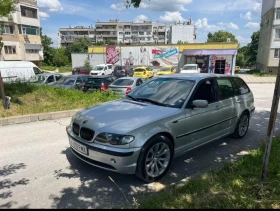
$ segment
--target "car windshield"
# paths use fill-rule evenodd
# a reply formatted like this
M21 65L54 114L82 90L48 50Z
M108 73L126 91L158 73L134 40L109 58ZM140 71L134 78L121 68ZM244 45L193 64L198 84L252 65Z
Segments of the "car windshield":
M127 97L129 99L141 102L146 102L161 106L177 108L181 108L182 107L195 84L195 82L190 80L179 79L161 78L156 79L152 80L145 83L141 86L133 90Z
M124 69L120 66L118 66L114 69L117 70L122 70Z
M117 86L131 86L134 82L134 80L130 79L119 79L115 81L112 85Z
M171 71L169 67L164 67L166 68L161 68L160 71Z
M196 70L196 66L185 66L184 65L183 70Z
M101 85L103 81L103 79L99 78L89 78L86 83L86 84L97 85Z
M75 83L75 79L73 78L64 78L60 79L57 83L59 84L68 85L74 85Z
M92 69L95 71L102 71L104 68L104 66L97 66Z
M36 83L43 83L47 77L45 76L39 75L41 76L37 76L37 80Z

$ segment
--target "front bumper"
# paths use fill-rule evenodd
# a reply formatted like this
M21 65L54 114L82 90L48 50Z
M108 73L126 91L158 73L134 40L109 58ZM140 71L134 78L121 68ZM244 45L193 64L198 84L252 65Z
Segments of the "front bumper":
M71 148L74 155L85 162L89 164L97 167L103 169L124 174L134 174L136 170L137 163L141 148L126 149L110 147L106 146L93 142L93 143L85 141L78 137L72 132L69 126L66 130L70 141L71 139L80 144L87 147L89 153L86 155L80 152L75 149L70 145Z

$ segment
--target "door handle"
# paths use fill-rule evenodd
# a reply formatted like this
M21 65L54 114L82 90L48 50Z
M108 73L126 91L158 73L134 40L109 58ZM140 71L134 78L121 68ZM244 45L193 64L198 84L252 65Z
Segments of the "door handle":
M237 102L235 103L241 103L241 100L239 99L235 101Z

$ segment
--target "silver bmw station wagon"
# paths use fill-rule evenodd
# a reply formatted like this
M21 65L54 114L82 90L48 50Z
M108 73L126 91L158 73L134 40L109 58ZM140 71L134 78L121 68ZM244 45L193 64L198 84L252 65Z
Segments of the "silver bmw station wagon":
M104 169L125 174L135 174L144 181L152 182L161 178L168 170L174 157L180 156L188 151L215 140L231 135L236 138L242 138L246 135L251 117L255 109L253 95L249 88L243 80L237 77L211 74L177 74L173 75L161 76L146 82L129 93L125 98L82 110L74 115L67 129L71 148L74 155L80 159L94 166Z

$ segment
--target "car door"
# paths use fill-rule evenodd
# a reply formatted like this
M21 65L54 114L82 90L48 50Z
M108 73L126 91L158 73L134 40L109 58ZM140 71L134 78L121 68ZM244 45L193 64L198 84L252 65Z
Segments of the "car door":
M184 137L184 139L180 139L178 143L178 153L182 153L191 149L197 147L210 141L216 138L219 132L217 127L217 123L222 121L223 117L220 114L221 103L218 100L218 90L216 82L214 78L206 79L198 83L186 107L185 112L185 127L184 134L180 135L178 138ZM197 108L193 106L192 102L196 100L208 100L208 108Z
M235 123L237 119L237 115L235 107L234 92L234 87L232 81L227 77L223 77L221 78L217 78L217 82L219 90L219 101L221 104L221 106L219 110L219 115L224 118L223 119L220 123L219 121L217 125L219 131L218 135L221 136L227 135L232 132L232 127L235 126Z
M55 76L55 82L59 81L62 77L63 76L58 74L56 75Z
M76 81L75 87L73 88L80 90L81 90L81 88L83 84L82 78L80 77L78 77Z
M47 78L46 83L47 84L51 84L55 82L55 78L54 75L51 75Z
M108 72L108 67L106 65L104 68L104 74L106 75L110 74Z

